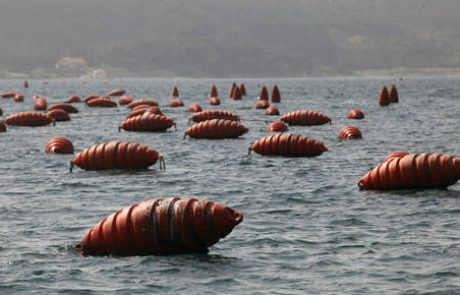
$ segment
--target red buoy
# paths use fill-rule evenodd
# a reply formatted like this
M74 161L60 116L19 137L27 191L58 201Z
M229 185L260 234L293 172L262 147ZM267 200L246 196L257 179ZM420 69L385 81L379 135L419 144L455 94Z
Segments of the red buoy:
M131 97L129 96L121 96L118 101L118 102L120 106L123 105L127 105L131 103L133 101Z
M235 90L233 90L237 87L238 87L236 83L234 82L233 82L229 90L228 98L229 96L229 98L233 98L233 94Z
M38 111L43 110L47 110L47 103L46 99L41 97L35 96L34 99L34 110Z
M389 91L389 102L392 103L398 103L399 101L399 95L395 85L392 84Z
M232 93L232 97L230 97L234 100L240 100L242 99L242 95L240 91L239 87L235 86Z
M271 96L271 101L274 103L279 103L281 101L281 97L278 86L275 84L272 89Z
M125 90L121 89L117 89L110 91L107 96L121 96L125 94L126 92Z
M93 99L96 99L100 97L97 95L90 95L86 97L85 97L84 101L86 104Z
M171 97L174 98L179 98L180 96L179 97L179 92L177 86L174 86L171 92Z
M152 106L159 106L159 105L155 100L151 99L137 99L128 104L128 106L131 110L132 109L137 106L140 105L144 104Z
M70 117L68 113L65 111L61 109L55 109L48 111L46 114L57 122L60 121L70 121Z
M266 136L260 139L250 145L248 153L249 153L253 150L257 153L263 155L273 155L293 157L312 157L321 155L323 152L328 151L326 146L318 140L302 135L288 134L283 133Z
M73 154L74 152L74 148L72 142L68 139L64 137L55 137L51 139L50 139L46 145L45 147L45 151L46 153L67 154Z
M24 100L24 96L21 94L16 94L13 98L15 102L23 102Z
M278 109L279 108L273 107L275 106L271 106L267 108L266 109L264 113L266 115L280 115L280 113Z
M267 130L271 132L286 132L288 129L287 125L280 121L274 121L268 125Z
M63 110L70 114L71 113L78 113L78 109L72 105L64 103L58 103L49 107L48 110L58 109L62 109Z
M184 138L188 135L189 137L199 139L217 139L232 138L236 138L248 132L248 129L237 121L234 121L222 119L211 119L213 120L208 120L197 123L187 129L184 134Z
M217 88L215 84L213 84L210 89L209 94L210 99L212 97L218 97L218 92Z
M189 117L189 120L194 122L196 123L208 120L215 119L224 119L228 120L239 121L240 120L239 116L233 113L227 111L221 110L216 110L208 110L200 112Z
M146 111L141 115L136 116L128 118L119 126L119 131L122 129L128 131L139 131L158 132L162 132L175 125L175 121L163 115L154 114Z
M144 169L155 164L159 159L160 163L160 169L165 168L163 157L156 151L143 144L118 141L112 141L95 145L80 152L70 163L70 172L72 172L74 164L85 170L96 170L119 169Z
M181 107L185 105L184 104L183 101L179 98L174 98L170 100L169 105L169 106L173 108L177 107Z
M217 97L211 97L208 102L211 105L220 105L221 103L219 98Z
M403 156L392 156L369 172L359 180L358 185L361 190L379 190L437 188L446 187L456 183L460 178L460 158L449 154L427 153L408 154Z
M241 83L239 89L242 96L248 95L247 94L246 89L244 83Z
M360 131L357 127L350 125L351 126L346 126L340 129L337 136L338 136L338 138L347 140L360 139L362 138L362 135Z
M100 98L93 99L91 100L87 103L88 107L116 107L118 106L117 102L113 100L108 97L98 97Z
M188 112L201 112L202 110L201 106L197 103L196 103L189 105L188 110Z
M379 97L379 105L382 106L388 106L390 104L390 100L388 90L386 86L382 86Z
M2 120L0 120L0 132L6 132L7 129L6 128L5 122Z
M17 93L15 92L5 92L1 94L0 95L3 98L14 98Z
M149 106L148 108L142 108L134 110L133 110L128 114L127 119L130 118L144 114L146 112L148 112L154 114L163 115L159 107L155 106L153 107Z
M72 95L71 97L70 95L66 101L66 103L80 103L81 101L80 97L75 95Z
M174 254L194 252L207 252L208 248L229 234L233 228L243 221L243 215L239 212L222 204L212 202L204 199L200 200L192 197L171 197L165 198L148 200L128 207L118 211L103 219L84 235L76 249L84 255L155 255Z
M353 109L347 114L347 118L352 119L363 119L365 117L363 112L359 109Z
M268 100L258 100L255 107L257 109L265 109L269 108L270 104L269 104Z
M260 100L264 100L268 101L269 99L268 95L268 91L265 85L262 85L259 92L258 99Z
M281 121L282 121L290 125L309 126L317 125L321 125L332 122L330 118L322 113L316 111L308 110L298 110L286 114L281 117Z
M5 118L5 122L7 125L22 126L44 126L49 124L53 122L53 119L45 114L40 113L36 112L21 112L19 113L13 114Z
M383 162L384 162L392 158L401 158L409 154L408 152L402 151L396 151L389 154L389 155L384 158Z

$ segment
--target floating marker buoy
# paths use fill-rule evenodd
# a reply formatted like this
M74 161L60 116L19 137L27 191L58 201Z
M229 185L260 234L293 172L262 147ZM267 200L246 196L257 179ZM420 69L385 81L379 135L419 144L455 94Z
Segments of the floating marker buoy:
M195 104L191 104L188 108L188 112L201 112L202 110L201 106L197 103L193 103Z
M87 103L88 107L116 107L118 106L117 102L113 100L108 97L98 97L100 98L93 99L91 100Z
M379 105L382 106L388 106L390 104L390 100L388 90L386 86L382 86L379 97Z
M241 100L242 98L242 96L240 90L238 86L237 86L235 87L234 88L232 93L232 97L230 97L234 100Z
M84 235L76 249L84 255L130 255L175 254L193 252L207 252L208 248L229 234L233 228L243 221L243 215L239 212L222 204L216 203L206 200L200 200L190 197L181 198L176 197L154 199L138 203L118 211L103 219Z
M268 101L269 100L258 100L255 107L257 109L266 109L270 107L270 105Z
M197 123L186 130L184 134L184 138L188 135L189 137L197 139L217 139L232 138L236 138L248 132L248 129L237 121L234 121L222 119L211 119L213 120L208 120Z
M211 97L208 102L209 102L210 105L220 105L221 103L219 98L217 97Z
M233 98L233 94L235 90L233 90L237 87L238 87L236 83L234 82L233 82L229 90L228 98Z
M123 105L127 105L131 103L133 101L131 97L129 96L122 96L120 97L118 102L120 106Z
M179 97L179 92L177 86L174 86L171 92L171 97L174 98L179 98L180 96Z
M24 100L24 96L21 94L16 94L13 98L15 102L23 102Z
M275 84L272 89L271 96L271 101L274 103L279 103L281 101L281 97L278 86Z
M359 180L358 185L361 190L384 190L405 189L442 188L456 183L460 178L460 158L452 155L433 153L421 153L419 154L393 155L388 158L382 163L366 174Z
M144 169L155 164L158 160L160 163L160 170L165 168L163 157L156 151L142 144L136 143L117 141L112 141L95 145L80 152L70 163L70 172L72 172L74 164L85 170L96 170L119 169Z
M67 103L80 103L81 101L80 97L75 95L71 95L73 96L69 96L66 102Z
M63 110L70 114L71 113L78 113L78 109L72 105L64 103L58 103L49 107L48 110L58 109L62 109Z
M331 119L327 116L320 112L309 110L298 110L286 114L281 117L281 121L282 121L290 125L308 126L321 125L331 122Z
M146 111L141 115L136 116L128 118L119 126L119 131L122 129L128 131L139 131L158 132L162 132L175 125L175 121L163 115L154 114Z
M52 118L57 122L60 121L70 121L70 117L68 113L62 109L54 109L49 111L45 114Z
M224 119L228 120L239 121L240 120L239 116L233 113L227 111L221 110L206 110L193 115L188 119L196 123L208 120L215 119Z
M125 90L121 89L117 89L110 91L107 96L121 96L125 94L126 92Z
M152 106L159 106L159 105L155 100L151 99L137 99L128 104L128 107L131 109L135 108L136 106L144 104Z
M90 101L94 99L100 98L99 97L98 95L88 95L90 96L85 97L84 101L86 104Z
M36 112L21 112L19 113L13 114L5 118L5 122L7 125L20 126L32 126L30 127L39 126L44 126L49 124L53 122L53 119L45 114L40 113Z
M47 102L45 98L35 96L34 99L34 110L38 111L43 110L47 110Z
M243 96L247 95L246 90L244 83L241 83L239 89L242 96Z
M257 153L263 155L272 155L292 157L312 157L321 155L323 152L328 151L327 147L324 144L317 140L303 135L287 134L284 133L280 134L275 134L264 137L251 144L249 148L248 155L253 150Z
M287 125L280 121L274 121L268 125L267 130L271 132L286 132L288 129Z
M183 101L179 98L174 98L170 100L169 105L169 106L173 108L177 107L181 107L185 105L184 104Z
M337 136L338 136L338 138L347 140L360 139L362 138L362 135L360 131L357 127L350 125L351 126L346 126L340 129Z
M408 152L402 151L397 151L393 152L384 158L383 162L384 162L392 158L401 158L409 154Z
M351 110L347 115L347 118L352 119L363 119L365 117L363 112L359 109L355 109Z
M391 85L389 92L389 102L392 103L398 103L399 101L399 95L395 85Z
M268 91L265 85L262 85L259 92L258 99L260 100L264 100L268 101L269 99L268 95Z
M210 99L212 97L218 97L218 92L217 88L215 84L213 84L210 89L209 94Z
M45 151L46 153L67 154L73 154L74 152L74 148L72 142L68 139L64 137L55 137L51 139L50 139L46 145L45 147Z
M280 113L278 109L279 108L273 107L275 106L271 106L267 108L266 109L264 113L266 115L280 115Z

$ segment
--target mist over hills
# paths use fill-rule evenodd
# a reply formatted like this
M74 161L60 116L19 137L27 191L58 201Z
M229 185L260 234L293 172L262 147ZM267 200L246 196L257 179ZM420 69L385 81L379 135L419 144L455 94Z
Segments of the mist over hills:
M80 0L1 0L0 5L0 72L34 73L39 69L54 69L56 61L65 56L84 58L91 67L109 67L123 69L130 73L140 75L208 77L221 77L240 76L247 77L284 76L353 75L366 69L417 68L460 68L460 0L280 0L169 0Z

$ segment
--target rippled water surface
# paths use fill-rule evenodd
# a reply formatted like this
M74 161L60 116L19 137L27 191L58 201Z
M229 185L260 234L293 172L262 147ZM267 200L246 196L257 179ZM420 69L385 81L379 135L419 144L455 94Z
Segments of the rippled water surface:
M0 136L0 294L28 293L39 294L149 294L153 293L310 294L429 293L460 292L460 183L443 190L380 192L358 191L357 180L392 151L460 153L460 78L421 78L417 79L311 79L236 80L245 83L248 94L241 102L226 99L231 80L119 80L82 82L78 80L30 81L30 89L22 89L22 81L0 81L0 91L19 90L27 96L23 104L0 98L0 106L6 115L20 111L32 110L32 95L43 95L50 104L64 100L70 95L103 94L114 88L124 88L133 98L151 97L159 101L165 114L177 121L178 132L154 133L118 132L117 128L127 113L125 106L114 109L92 109L80 104L78 114L71 115L72 121L45 127L10 127ZM83 257L73 249L86 231L112 212L142 200L171 195L205 198L233 207L244 213L244 221L205 254L135 257ZM265 120L273 120L254 108L260 85L278 83L283 96L279 108L282 113L298 109L311 109L323 112L332 118L332 124L312 127L290 127L291 132L311 136L325 143L330 151L316 158L263 157L256 154L247 155L248 144L267 134ZM69 156L44 154L44 146L53 136L65 136L71 139L77 151L108 140L123 140L146 144L164 155L167 171L160 171L158 164L145 171L119 171L89 172L76 168L71 175L68 171ZM220 108L236 112L250 131L239 139L217 141L181 139L188 125L186 108L172 109L167 106L169 90L176 84L186 105L196 101L207 109L207 91L212 82L217 84L222 102ZM377 97L380 85L395 83L400 93L400 103L383 108L378 106ZM341 126L354 124L360 128L364 137L362 141L340 141L335 137ZM345 117L351 108L361 108L367 116L363 121L351 121Z

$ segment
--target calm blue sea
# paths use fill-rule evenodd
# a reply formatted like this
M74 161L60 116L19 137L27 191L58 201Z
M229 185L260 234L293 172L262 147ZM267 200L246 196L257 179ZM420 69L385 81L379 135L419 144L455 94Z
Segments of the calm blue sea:
M460 294L460 183L443 190L380 192L358 190L356 181L392 151L460 153L460 77L435 78L329 79L246 79L237 80L189 79L117 79L106 81L54 80L50 81L32 80L28 89L22 88L22 80L0 80L0 91L19 90L26 96L24 103L16 103L10 99L0 99L4 115L33 109L32 95L43 95L50 104L63 101L70 95L104 94L113 89L122 88L135 98L149 97L158 100L165 114L177 121L178 130L161 133L117 132L127 112L125 106L112 109L89 108L82 104L76 105L80 112L71 116L71 121L43 127L8 127L8 131L0 134L0 294L148 294L157 293L208 294L212 293L253 294ZM74 248L86 231L106 216L133 203L162 196L193 196L223 203L242 212L245 220L206 254L135 257L82 257ZM332 124L312 127L290 127L290 132L311 136L326 144L330 151L316 158L263 157L254 153L246 154L250 143L268 134L265 122L277 118L264 116L262 111L254 108L260 85L265 84L269 90L276 82L281 90L282 100L278 106L282 114L299 109L310 109L323 112L332 118ZM77 151L105 141L120 140L146 144L164 155L167 171L160 171L158 164L145 171L119 171L87 172L76 167L71 175L68 171L70 156L44 154L44 145L54 136L65 136L71 139ZM218 87L223 109L236 112L250 131L239 139L213 141L181 139L188 125L186 108L171 109L167 106L170 89L177 84L184 104L199 103L207 110L207 90L214 82ZM393 83L398 87L401 102L384 108L378 106L377 99L380 86ZM359 127L365 137L359 141L339 141L336 136L340 128L351 123ZM245 83L248 94L241 102L226 99L232 81ZM363 120L348 120L345 115L353 108L361 108L367 117Z

